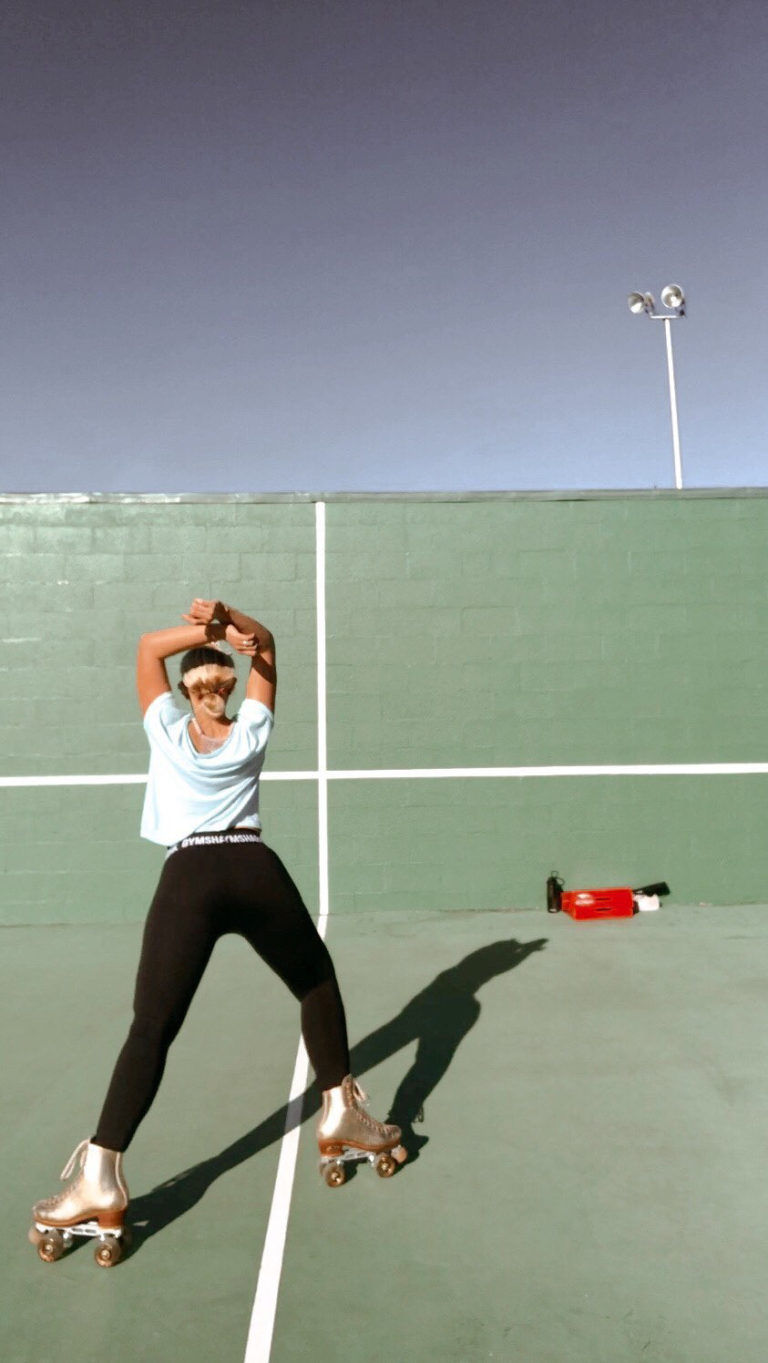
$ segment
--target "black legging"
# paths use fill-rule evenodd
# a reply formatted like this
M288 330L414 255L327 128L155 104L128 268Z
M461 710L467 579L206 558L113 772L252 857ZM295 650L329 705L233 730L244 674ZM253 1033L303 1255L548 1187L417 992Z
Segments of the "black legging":
M163 1074L168 1049L178 1033L217 940L227 932L242 935L301 1002L301 1024L305 1045L320 1089L336 1087L349 1071L349 1055L344 1011L331 958L291 878L275 852L253 837L231 834L218 843L189 840L167 858L146 922L134 1000L134 1020L116 1065L93 1142L109 1149L124 1152L154 1099Z

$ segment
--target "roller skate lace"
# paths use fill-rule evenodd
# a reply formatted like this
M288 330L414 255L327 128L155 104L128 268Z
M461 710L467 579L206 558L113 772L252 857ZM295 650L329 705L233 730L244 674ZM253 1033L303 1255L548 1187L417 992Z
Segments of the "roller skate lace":
M388 1133L394 1129L387 1124L379 1122L366 1111L364 1106L370 1100L356 1079L352 1079L351 1094L360 1118L369 1129L379 1135Z
M60 1176L61 1182L69 1179L74 1172L78 1162L81 1170L85 1161L85 1155L89 1142L87 1138L78 1144L64 1168ZM44 1205L46 1209L51 1209L61 1204L69 1192L69 1188L65 1188L62 1192L45 1200Z

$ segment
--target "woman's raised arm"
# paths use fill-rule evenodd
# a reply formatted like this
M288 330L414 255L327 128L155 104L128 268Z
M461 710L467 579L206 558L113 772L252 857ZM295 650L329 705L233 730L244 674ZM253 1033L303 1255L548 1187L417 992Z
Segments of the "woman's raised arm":
M140 707L143 715L157 696L172 690L165 664L166 658L195 647L219 642L226 637L226 627L216 621L209 624L187 624L142 635L138 643L136 680Z
M222 625L227 632L226 636L238 652L250 654L252 661L246 689L246 697L258 700L274 713L277 681L275 640L271 632L256 619L220 601L213 601L195 598L189 611L183 618L191 624ZM251 643L249 647L235 641L232 631Z

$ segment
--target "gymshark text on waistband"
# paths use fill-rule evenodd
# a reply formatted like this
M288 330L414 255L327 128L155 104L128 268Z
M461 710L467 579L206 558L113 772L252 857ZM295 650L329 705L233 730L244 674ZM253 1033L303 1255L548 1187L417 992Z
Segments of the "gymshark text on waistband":
M167 849L165 860L178 851L197 846L205 846L261 842L261 832L255 829L251 831L244 831L203 834L192 834Z

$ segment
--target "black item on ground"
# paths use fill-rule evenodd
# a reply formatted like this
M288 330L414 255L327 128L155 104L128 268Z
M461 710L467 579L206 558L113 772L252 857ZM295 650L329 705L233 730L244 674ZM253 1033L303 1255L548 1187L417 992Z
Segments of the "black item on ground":
M561 911L561 897L564 886L564 882L554 871L546 881L547 911L550 913L556 913Z

